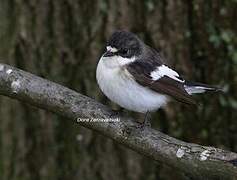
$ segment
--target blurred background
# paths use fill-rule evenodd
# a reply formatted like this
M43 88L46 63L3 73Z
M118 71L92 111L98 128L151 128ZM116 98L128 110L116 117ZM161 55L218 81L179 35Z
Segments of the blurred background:
M237 32L237 0L231 0L122 0L118 1L112 0L16 0L0 0L0 62L12 65L66 86L106 104L116 108L113 104L104 97L97 86L95 76L95 68L105 46L106 41L114 30L123 29L134 32L149 45L157 49L161 49L164 55L170 63L177 71L188 79L210 84L224 86L226 94L210 94L195 96L201 104L198 108L189 108L177 102L170 103L164 110L160 110L153 115L152 126L157 129L169 135L188 142L196 143L213 146L237 152ZM144 157L94 132L79 126L74 122L12 99L0 96L0 176L2 180L79 180L125 180L190 179L182 173Z

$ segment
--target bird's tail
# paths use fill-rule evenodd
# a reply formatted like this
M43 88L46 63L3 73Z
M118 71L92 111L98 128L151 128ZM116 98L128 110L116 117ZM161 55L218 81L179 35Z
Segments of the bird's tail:
M191 94L202 93L209 91L213 91L215 92L222 91L224 90L218 87L211 86L206 84L193 82L187 81L185 81L185 83L184 87L188 94L193 95Z

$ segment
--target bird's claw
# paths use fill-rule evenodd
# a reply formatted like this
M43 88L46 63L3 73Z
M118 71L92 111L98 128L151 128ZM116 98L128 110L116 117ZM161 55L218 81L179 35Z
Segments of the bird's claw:
M150 128L151 127L151 123L149 121L145 121L143 122L138 124L135 128L138 129L143 130L147 127Z

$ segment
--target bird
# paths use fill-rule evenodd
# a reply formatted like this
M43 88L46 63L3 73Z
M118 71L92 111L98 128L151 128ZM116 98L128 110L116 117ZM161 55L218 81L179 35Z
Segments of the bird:
M109 99L125 109L136 112L142 113L146 115L163 107L170 101L174 99L180 102L190 105L197 105L197 103L192 96L193 94L202 93L209 91L219 91L220 88L201 83L192 82L181 77L180 74L169 66L166 60L160 53L160 52L147 45L136 35L131 32L123 30L117 30L111 35L106 44L106 49L105 51L99 60L96 70L96 78L100 89Z

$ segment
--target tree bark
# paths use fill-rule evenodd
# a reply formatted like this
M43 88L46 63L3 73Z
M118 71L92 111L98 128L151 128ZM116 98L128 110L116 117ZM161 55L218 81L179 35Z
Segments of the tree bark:
M171 137L156 130L147 127L143 130L137 129L137 124L132 118L119 115L113 115L113 111L109 108L86 96L80 94L70 89L55 83L26 72L5 64L0 64L0 94L11 97L57 114L71 119L75 122L85 127L98 132L131 149L161 163L177 169L192 177L201 178L237 179L237 154L233 152L228 151L212 147L198 145L198 144L187 143ZM102 119L117 118L121 121L117 122L86 122L78 121L78 118L82 119L88 118L91 120L97 118Z

